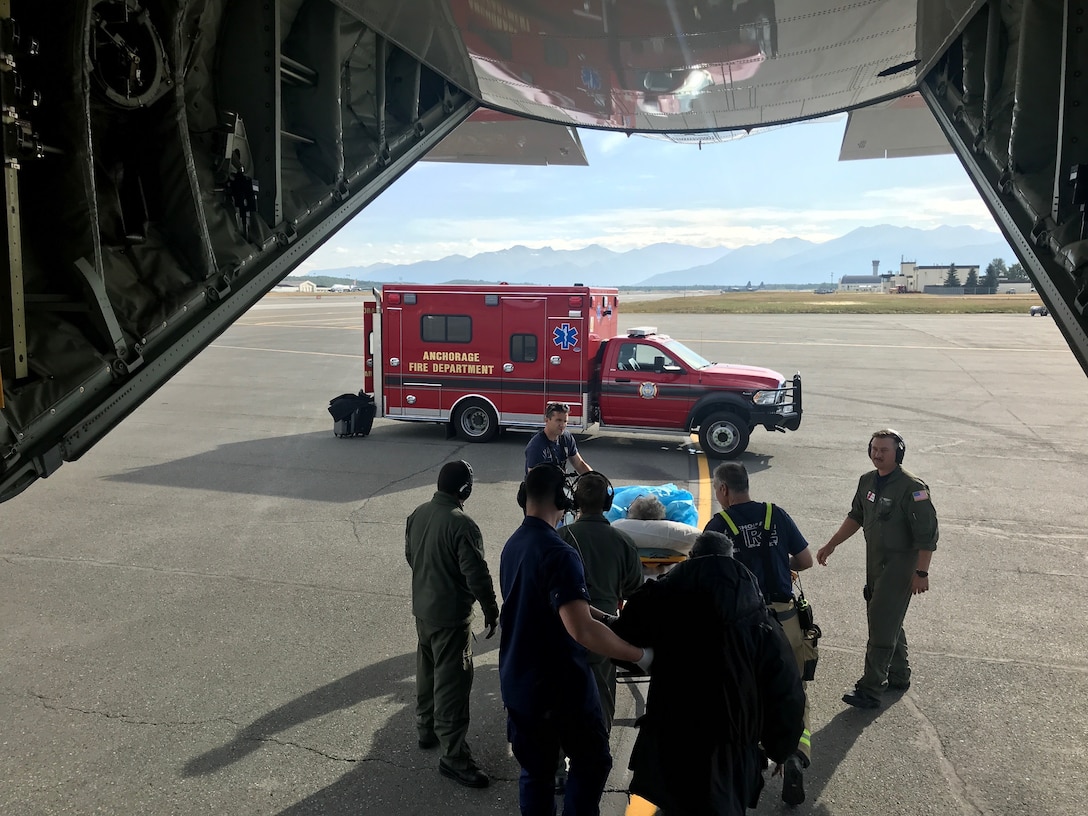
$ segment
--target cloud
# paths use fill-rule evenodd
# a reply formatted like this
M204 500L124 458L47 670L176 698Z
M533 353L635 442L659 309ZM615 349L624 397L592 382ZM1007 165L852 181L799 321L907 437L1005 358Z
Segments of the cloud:
M799 207L750 207L692 208L624 207L529 218L513 215L485 218L463 215L441 219L407 219L400 226L399 240L381 241L373 234L365 241L341 243L321 251L303 265L304 269L331 268L330 255L335 256L336 265L364 265L381 262L406 263L458 254L469 256L504 249L517 244L535 248L578 249L595 243L616 251L624 251L657 243L677 243L703 247L724 246L733 248L792 237L820 243L843 235L857 228L887 223L924 229L945 225L971 226L996 232L993 221L983 204L955 187L903 188L870 192L860 196L857 207L826 209Z
M702 150L690 145L673 145L614 132L585 131L581 134L591 159L589 168L420 163L301 265L304 271L383 262L401 264L456 254L468 256L518 245L575 250L594 243L619 252L658 243L737 247L792 237L823 243L860 227L888 224L926 229L942 226L972 226L997 233L992 216L957 162L951 156L845 163L836 161L842 125L834 122L772 130L730 145L718 145Z

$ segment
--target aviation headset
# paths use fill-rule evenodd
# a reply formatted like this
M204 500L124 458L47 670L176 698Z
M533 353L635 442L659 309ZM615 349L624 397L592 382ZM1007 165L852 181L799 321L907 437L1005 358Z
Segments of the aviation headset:
M573 509L577 512L580 508L577 499L577 487L582 479L598 479L603 483L605 490L605 498L603 503L602 512L606 513L612 508L614 493L614 489L609 479L602 473L592 470L580 475L576 480L572 492Z
M473 469L467 461L462 460L445 464L439 474L439 489L445 492L454 492L459 502L464 503L472 492L474 479ZM457 481L462 483L457 485Z
M897 464L902 464L905 454L905 441L899 433L891 429L884 429L873 434L870 439L868 445L868 454L871 458L871 448L873 439L880 437L891 437L895 442L895 460Z
M466 471L465 481L458 489L457 496L462 503L470 496L473 488L474 477L473 470L470 464L464 460L460 460Z
M555 506L565 513L571 511L575 508L573 489L566 479L566 475L562 468L550 463L545 463L535 466L530 470L530 474L543 468L548 468L549 478L555 479L553 501ZM526 481L521 481L517 495L517 503L523 510L527 507L527 492Z

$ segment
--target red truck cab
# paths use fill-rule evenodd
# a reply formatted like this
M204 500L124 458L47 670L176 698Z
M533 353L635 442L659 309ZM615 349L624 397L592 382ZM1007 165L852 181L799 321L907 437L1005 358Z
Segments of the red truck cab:
M597 420L602 428L673 428L680 431L698 430L703 451L724 457L737 456L747 447L751 431L759 425L771 430L795 430L799 427L802 413L800 375L789 381L772 369L742 365L713 363L669 336L657 333L655 326L629 329L624 337L613 338L603 346L598 370L599 390Z

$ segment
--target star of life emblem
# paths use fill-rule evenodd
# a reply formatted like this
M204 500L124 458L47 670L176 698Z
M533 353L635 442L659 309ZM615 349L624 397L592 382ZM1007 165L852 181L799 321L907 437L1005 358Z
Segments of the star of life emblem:
M553 330L553 344L565 351L577 347L578 341L578 328L565 322Z

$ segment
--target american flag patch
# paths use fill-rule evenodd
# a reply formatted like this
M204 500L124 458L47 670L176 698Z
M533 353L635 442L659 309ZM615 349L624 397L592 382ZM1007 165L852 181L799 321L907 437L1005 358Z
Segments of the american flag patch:
M927 490L920 490L913 493L912 496L913 500L917 502L920 501L924 501L929 499L929 495Z

